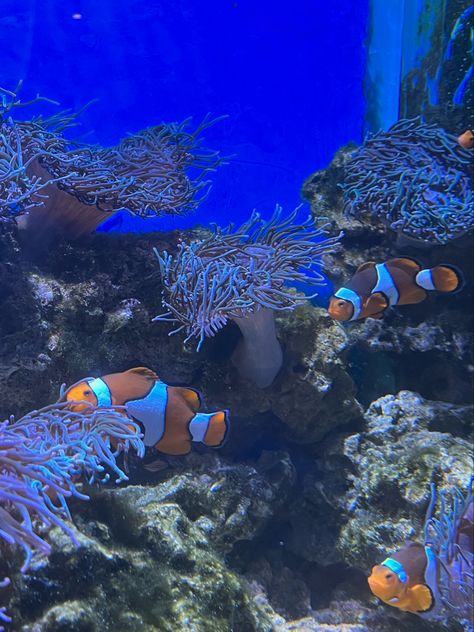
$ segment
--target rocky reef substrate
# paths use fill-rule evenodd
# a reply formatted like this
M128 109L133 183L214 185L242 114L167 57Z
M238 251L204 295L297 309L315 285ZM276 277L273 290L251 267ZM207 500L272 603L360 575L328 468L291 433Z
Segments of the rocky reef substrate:
M443 627L381 605L368 591L366 577L372 566L409 539L419 539L433 479L440 489L466 485L472 469L472 321L469 252L462 244L415 253L429 266L444 259L466 270L467 290L455 296L433 297L421 304L393 310L383 321L369 320L344 327L329 318L323 306L308 305L277 316L277 331L285 356L284 367L270 388L259 389L240 378L230 359L240 332L230 324L198 352L178 336L169 337L170 326L150 320L161 311L159 270L151 247L173 250L182 234L130 236L99 235L73 244L60 242L34 258L20 242L14 226L2 224L0 236L0 416L18 415L56 400L61 383L144 365L153 368L166 383L191 385L203 391L206 409L230 408L233 426L227 445L218 453L199 448L186 458L168 458L150 452L144 464L159 459L161 464L149 473L138 460L130 462L130 482L124 486L87 489L92 500L71 505L80 544L76 549L60 531L51 530L52 556L37 558L26 576L15 574L19 557L2 545L2 572L13 580L3 599L11 598L12 629L24 632L189 631L201 632L306 631L401 632L463 630L455 621ZM386 231L341 216L342 200L336 185L346 154L342 150L329 169L310 178L303 189L315 209L346 230L342 253L327 258L333 281L337 284L348 278L360 263L406 253Z

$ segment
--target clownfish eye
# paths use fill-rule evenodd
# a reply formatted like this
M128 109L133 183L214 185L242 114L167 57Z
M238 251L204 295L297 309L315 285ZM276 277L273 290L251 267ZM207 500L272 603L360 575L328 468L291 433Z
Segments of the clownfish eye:
M338 300L337 306L340 307L344 307L345 305L345 301L341 300L339 302Z
M83 391L83 395L87 396L92 394L92 391L88 389L87 389Z
M391 573L386 573L385 576L386 579L391 579L393 576L393 574Z

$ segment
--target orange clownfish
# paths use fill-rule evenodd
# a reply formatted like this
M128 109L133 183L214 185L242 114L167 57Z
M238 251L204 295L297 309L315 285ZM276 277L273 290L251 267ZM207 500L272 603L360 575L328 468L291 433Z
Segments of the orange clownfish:
M379 319L383 317L386 310L390 307L396 305L416 304L423 301L427 295L427 291L437 291L445 293L452 293L458 291L463 285L463 280L460 272L454 267L447 265L438 265L430 269L422 269L421 265L413 259L404 257L390 259L385 263L368 262L361 265L347 285L341 288L331 297L328 311L331 317L339 321L353 321L369 317Z
M437 562L436 558L430 547L412 542L380 564L373 567L372 572L368 579L369 586L373 594L387 604L407 612L421 615L435 609L437 592L435 585Z
M213 413L200 413L201 397L195 389L165 385L151 369L139 367L124 372L106 375L100 378L88 378L70 387L64 394L66 401L72 402L71 409L78 412L88 409L86 403L103 407L124 406L127 414L143 427L145 446L154 446L160 451L169 455L183 455L191 452L191 441L200 442L211 447L220 447L224 444L229 428L229 415L227 410Z
M474 132L471 130L466 130L464 133L459 136L457 140L458 140L459 145L465 149L470 149L474 148Z

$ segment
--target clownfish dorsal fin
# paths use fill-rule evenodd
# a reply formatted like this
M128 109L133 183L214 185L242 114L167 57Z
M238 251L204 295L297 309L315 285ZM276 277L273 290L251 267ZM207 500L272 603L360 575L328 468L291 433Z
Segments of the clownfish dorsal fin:
M388 301L385 295L381 292L376 292L370 295L366 301L363 307L364 312L367 311L367 317L376 318L383 318L384 309L385 311L389 305Z
M135 374L154 380L159 381L159 377L158 376L155 372L150 369L146 367L135 367L124 372L127 373L131 373Z
M376 266L376 262L370 261L371 262L366 262L360 265L357 269L355 273L356 274L364 271L370 268L374 268Z
M184 387L175 387L176 392L179 393L189 406L194 413L197 413L201 405L201 396L198 391L190 388Z
M410 257L399 257L397 258L393 258L387 261L387 265L395 267L402 270L412 276L417 274L418 272L422 270L422 266L417 260Z
M413 609L417 612L425 612L429 610L433 607L434 603L434 598L432 592L428 586L423 584L416 584L410 588L410 595L412 599L412 605Z

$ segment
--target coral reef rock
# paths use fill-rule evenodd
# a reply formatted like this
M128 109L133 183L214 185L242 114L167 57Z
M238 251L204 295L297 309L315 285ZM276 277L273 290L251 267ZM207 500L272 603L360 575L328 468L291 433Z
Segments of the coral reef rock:
M17 630L24 632L103 632L107 630L161 632L184 630L199 632L270 632L272 628L270 618L253 598L245 580L226 566L223 556L239 540L253 538L269 521L288 496L294 477L293 467L285 453L264 453L256 466L229 464L213 455L189 456L184 470L153 486L133 485L121 488L91 491L92 500L73 513L78 531L79 547L75 547L56 527L49 533L54 551L49 558L39 557L26 575L13 578L14 593L11 610Z
M346 561L367 569L384 558L388 553L401 547L405 541L419 538L430 495L430 484L433 480L439 489L455 486L466 489L472 473L472 444L469 440L454 436L444 431L451 426L468 426L472 419L472 408L468 406L454 406L439 402L425 400L414 392L402 391L396 395L387 395L372 403L365 416L367 425L365 432L347 437L344 442L344 454L352 464L352 488L346 493L345 502L348 519L339 536L338 547Z
M283 348L285 357L282 371L270 388L258 389L247 381L241 380L231 363L216 370L221 379L216 381L216 371L209 374L209 381L203 384L203 390L215 401L224 391L226 404L234 415L248 417L271 412L283 423L283 433L289 440L299 443L314 443L327 434L330 430L361 418L362 410L354 395L355 389L354 384L346 369L348 338L343 328L333 321L323 309L305 305L291 313L281 312L276 319L278 336Z

